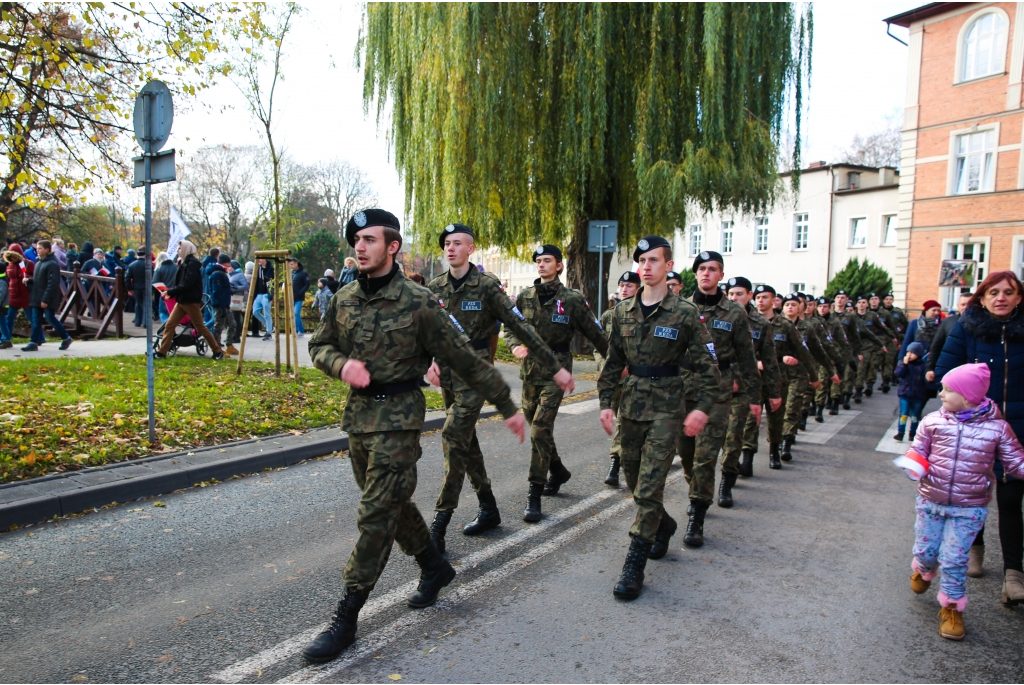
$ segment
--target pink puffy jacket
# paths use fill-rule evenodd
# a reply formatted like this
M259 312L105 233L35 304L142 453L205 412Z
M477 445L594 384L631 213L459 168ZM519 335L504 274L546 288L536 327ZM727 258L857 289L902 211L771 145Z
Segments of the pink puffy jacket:
M994 460L999 457L1007 474L1015 478L1024 478L1024 450L1008 423L1000 417L997 407L993 402L988 412L974 419L964 422L958 420L955 414L943 409L928 415L921 422L912 449L929 459L929 470L918 482L918 491L923 498L939 504L961 506L986 506L991 498L995 476L993 470Z

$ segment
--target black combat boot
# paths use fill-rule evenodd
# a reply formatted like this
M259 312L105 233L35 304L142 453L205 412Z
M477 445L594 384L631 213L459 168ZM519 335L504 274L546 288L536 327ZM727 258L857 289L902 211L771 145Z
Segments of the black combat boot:
M753 477L753 470L754 452L749 449L742 449L738 465L739 475L746 477Z
M816 405L815 421L818 423L823 423L824 421L823 413L825 405Z
M808 412L807 410L801 410L801 417L798 423L798 430L806 431Z
M839 415L839 398L832 398L829 403L829 415Z
M446 547L445 539L446 531L454 512L436 512L430 527L430 536L435 546L441 554L444 554Z
M542 517L541 504L541 496L544 486L540 484L530 483L529 487L528 502L523 516L523 520L531 523L540 521Z
M792 461L792 456L791 449L794 442L793 436L786 436L784 439L782 452L781 456L781 460L787 462Z
M347 588L344 597L339 601L336 612L327 628L313 639L301 652L301 656L308 661L314 663L325 663L335 659L354 642L357 628L358 613L365 603L369 592L360 592Z
M890 389L890 380L884 378L880 389L883 394L887 394Z
M871 397L873 394L873 382L872 382L865 387L863 394L867 397Z
M564 466L560 460L555 464L551 464L548 482L544 485L542 495L549 496L557 495L562 484L570 480L571 474Z
M863 390L860 388L856 388L853 398L854 403L858 404L862 403L862 394Z
M657 531L655 537L655 541L652 546L648 555L648 558L657 560L663 558L668 551L670 539L674 535L678 528L677 522L669 515L663 511L662 517Z
M738 473L729 473L723 472L719 490L718 501L719 506L725 508L731 508L733 505L732 489L736 482Z
M635 538L632 538L621 575L613 590L613 595L618 598L628 600L633 600L640 596L643 585L645 567L652 547L652 543L647 543Z
M779 443L771 443L769 456L770 458L769 468L776 470L781 469L782 467L780 459L780 452Z
M434 545L430 544L420 553L414 556L421 569L420 580L416 591L407 599L407 605L411 608L424 608L434 604L441 589L449 585L456 576L456 571L441 555Z
M845 410L850 410L851 408L850 399L851 401L851 393L844 393L842 407Z
M683 541L687 546L695 547L699 547L704 544L703 531L704 520L708 505L698 500L691 500L687 512L689 519Z
M612 456L609 470L605 480L604 479L605 484L615 487L619 487L620 456Z
M479 509L477 517L463 528L463 534L470 536L478 535L488 530L496 527L502 523L493 491L489 490L485 492L478 493Z

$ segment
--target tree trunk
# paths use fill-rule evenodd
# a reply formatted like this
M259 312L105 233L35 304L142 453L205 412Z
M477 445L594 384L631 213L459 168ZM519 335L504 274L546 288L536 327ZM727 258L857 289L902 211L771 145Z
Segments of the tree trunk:
M589 217L578 216L575 221L570 241L565 253L566 267L564 279L567 286L582 291L596 319L597 307L599 254L588 252L588 233ZM573 354L590 354L593 350L593 345L584 337L577 334L572 343ZM606 275L609 268L608 264L611 253L605 255L604 271Z

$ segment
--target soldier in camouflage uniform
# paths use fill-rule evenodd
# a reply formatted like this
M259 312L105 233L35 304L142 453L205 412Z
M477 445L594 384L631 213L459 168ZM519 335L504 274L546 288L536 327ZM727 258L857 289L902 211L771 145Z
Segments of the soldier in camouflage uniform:
M570 346L574 333L581 332L603 356L607 351L607 340L582 293L564 286L559 279L562 263L562 252L554 245L544 245L535 250L534 259L540 276L533 285L519 293L516 303L518 309L553 352L561 367L571 372L572 360ZM564 392L555 384L522 342L511 332L505 337L509 350L523 361L520 371L523 413L531 427L531 459L528 502L523 517L526 522L538 522L542 517L540 495L554 495L571 476L559 457L553 436L554 423Z
M715 251L703 251L695 259L692 266L698 287L690 299L695 305L714 342L722 380L719 395L713 407L707 424L698 436L690 437L681 430L679 451L689 490L688 526L683 541L689 546L698 547L703 544L703 528L706 511L714 499L715 468L724 445L729 420L730 404L733 400L746 404L755 415L761 415L760 379L745 309L726 298L717 285L724 277L724 257ZM719 505L732 507L731 491L738 475L736 465L730 462L728 471L724 469L719 492ZM684 378L688 402L695 400L689 372L684 365Z
M433 545L426 524L412 499L417 479L416 463L421 455L419 437L427 404L418 384L434 358L440 359L502 412L507 424L522 442L525 425L500 374L471 350L469 341L428 290L406 278L393 260L401 245L400 223L394 215L378 208L355 213L346 226L346 237L355 250L361 273L359 279L341 288L331 300L323 319L309 342L310 355L315 367L351 386L341 428L349 433L349 457L362 497L356 517L360 534L344 571L345 593L329 626L304 648L302 655L311 662L332 661L355 640L358 613L383 571L395 540L405 554L414 556L422 571L418 588L407 600L412 609L433 605L440 590L455 578L455 571Z
M515 333L531 351L536 364L565 391L571 391L572 376L556 362L553 354L505 294L498 279L491 274L479 271L469 260L475 249L475 235L469 227L462 224L449 224L439 236L439 242L450 268L427 286L435 294L441 307L457 320L470 340L470 347L482 358L490 363L491 337L499 321ZM435 514L430 529L435 545L444 554L446 529L458 504L464 481L467 475L479 500L479 512L475 520L463 527L464 535L477 535L500 524L501 519L476 435L476 426L485 398L447 367L440 367L434 363L427 378L441 386L447 415L442 432L442 445L444 453L444 480L435 507Z
M633 256L645 285L636 296L621 303L614 309L607 361L598 380L602 425L611 435L615 419L610 400L623 371L627 369L619 411L623 472L638 509L630 534L631 541L621 576L612 593L621 599L635 599L641 593L647 559L664 557L676 524L664 509L664 486L674 454L675 437L682 426L688 435L696 435L704 426L716 398L721 394L714 345L694 305L669 292L664 275L672 265L670 244L664 238L649 236L639 241ZM688 354L693 371L690 381L695 399L685 420L679 409L685 395L680 369Z
M743 307L747 313L755 356L760 374L760 400L763 408L770 412L777 411L781 405L779 386L779 369L775 348L771 323L758 313L752 302L754 294L751 282L743 277L729 278L728 298ZM756 420L753 440L748 444L745 440L745 426L751 413L749 406L734 397L731 406L723 465L723 471L732 470L728 465L733 464L740 477L753 477L753 457L757 449L756 427L760 422ZM739 371L737 365L734 382Z
M829 298L821 297L817 301L816 317L827 333L838 356L837 375L842 376L849 371L852 354L852 350L843 325L839 316L831 312L833 302ZM816 398L818 406L827 408L830 415L838 415L840 401L843 392L842 383L829 379L827 384L828 392L824 383Z
M816 393L829 390L833 379L838 382L837 370L839 366L839 357L826 330L814 315L815 302L803 293L798 293L802 301L802 314L798 329L805 335L809 349L818 365L817 374L822 386L815 390L808 384L805 390L805 403L801 417L800 430L806 430L806 418L813 412L817 422L824 422L821 410L817 410L815 399Z
M864 360L858 371L855 401L859 401L861 393L869 398L872 394L874 382L881 369L889 335L888 329L880 320L877 314L869 308L868 298L863 295L857 297L856 305L858 318L863 326L860 330Z
M841 390L842 407L847 410L851 409L850 403L855 388L857 371L863 359L862 350L862 344L859 332L858 320L855 311L850 308L850 299L845 290L839 290L835 296L833 315L839 318L851 349L851 360L843 375Z
M906 325L901 325L890 309L881 305L881 296L875 293L869 293L869 306L876 314L887 331L888 338L886 340L887 351L883 355L880 369L882 377L882 384L881 389L883 394L887 394L893 381L893 373L903 336L906 330Z
M616 425L612 439L609 471L604 482L608 485L615 487L619 487L619 476L621 465L621 451L620 426ZM641 279L637 273L632 271L622 273L618 281L618 290L620 298L620 303L632 298L636 293L641 283ZM606 337L610 334L612 318L614 317L614 308L610 308L603 313L600 319L600 323ZM621 379L614 389L611 400L611 409L617 413L619 407L623 384ZM607 358L595 351L595 356L598 360L598 372L602 371Z
M667 275L667 284L669 289L673 294L681 296L682 284L682 277L677 271L669 271Z

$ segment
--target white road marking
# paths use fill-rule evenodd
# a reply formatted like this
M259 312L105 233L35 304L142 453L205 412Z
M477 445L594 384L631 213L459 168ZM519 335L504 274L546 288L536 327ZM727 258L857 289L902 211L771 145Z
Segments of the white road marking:
M467 568L493 557L552 528L613 496L622 495L622 490L609 488L587 498L570 507L546 515L542 521L521 530L453 563L459 564L458 568ZM324 622L257 654L242 660L209 676L213 680L224 683L236 683L294 655L328 625ZM416 589L419 581L411 581L366 604L360 614L360 618L365 620L393 606L406 601L407 596Z
M837 416L827 416L825 423L819 424L809 417L806 431L802 431L798 438L798 444L815 444L820 445L825 444L856 417L863 412L856 410L848 411L844 410Z
M559 408L559 414L574 415L578 415L591 412L599 409L600 402L598 398L574 403L564 404Z
M424 622L450 608L514 574L622 512L633 504L632 499L623 499L550 540L509 561L497 568L443 596L433 608L414 612L397 620L388 626L360 639L338 659L328 664L307 666L278 681L282 683L306 682L315 683L334 678L341 672L360 659L379 650L399 637L407 628ZM678 472L667 478L666 485L679 480L683 472Z
M906 435L904 441L897 441L891 436L895 435L898 428L899 418L897 418L882 436L875 448L875 451L879 452L897 454L903 455L910 446L909 435Z

